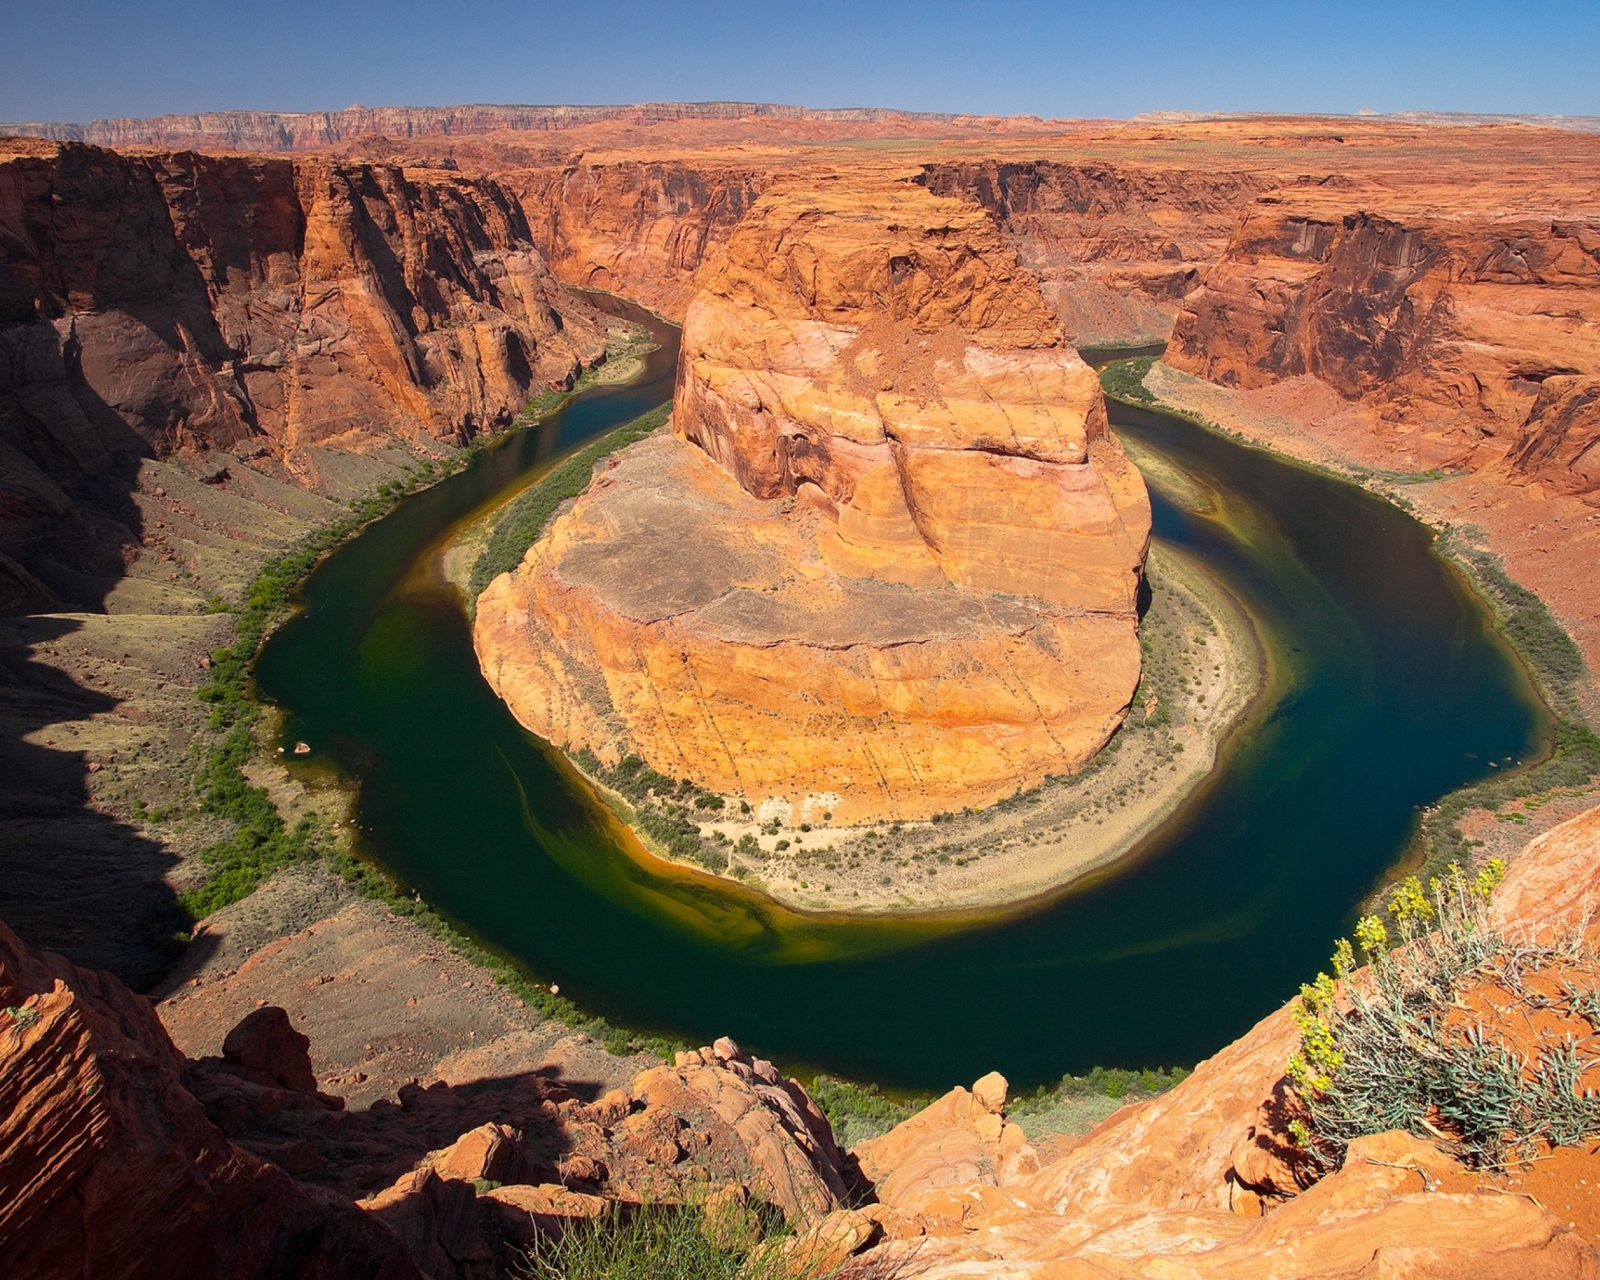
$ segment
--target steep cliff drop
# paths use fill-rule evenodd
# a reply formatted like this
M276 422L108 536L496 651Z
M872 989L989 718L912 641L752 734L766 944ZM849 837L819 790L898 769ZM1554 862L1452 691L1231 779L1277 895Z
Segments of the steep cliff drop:
M140 460L182 454L209 485L245 469L344 498L377 482L350 457L404 442L409 452L434 453L509 423L531 395L548 384L563 385L605 356L607 319L548 276L515 197L491 180L395 166L188 153L124 155L94 147L10 139L0 145L0 612L60 600L99 608L103 584L121 577L147 533L128 493L139 488Z
M1083 765L1120 724L1140 675L1136 602L1151 517L1143 481L1107 431L1098 381L1068 344L1037 288L983 210L900 184L770 190L741 225L687 314L671 437L655 437L621 454L510 574L497 579L480 598L474 639L487 678L530 730L613 762L632 752L654 769L745 800L764 816L857 823L980 805Z

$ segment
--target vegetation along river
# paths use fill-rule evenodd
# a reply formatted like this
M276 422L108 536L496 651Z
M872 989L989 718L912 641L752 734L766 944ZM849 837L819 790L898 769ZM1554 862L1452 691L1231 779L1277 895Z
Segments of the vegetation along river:
M312 744L311 765L356 783L361 850L473 934L612 1021L701 1041L726 1033L768 1057L898 1086L942 1088L998 1067L1020 1086L1099 1066L1189 1065L1236 1037L1317 971L1357 905L1407 843L1419 805L1540 751L1548 719L1485 609L1430 547L1430 531L1382 499L1164 415L1113 407L1113 422L1151 474L1156 537L1216 575L1249 610L1273 659L1270 692L1234 734L1212 779L1133 859L1011 916L827 918L793 913L734 883L652 861L556 751L521 729L479 676L460 599L439 571L439 549L452 532L568 449L670 398L677 331L649 318L661 346L633 386L593 388L555 418L485 449L465 471L411 498L326 560L304 585L304 608L269 640L257 663L259 689L286 712L285 740Z

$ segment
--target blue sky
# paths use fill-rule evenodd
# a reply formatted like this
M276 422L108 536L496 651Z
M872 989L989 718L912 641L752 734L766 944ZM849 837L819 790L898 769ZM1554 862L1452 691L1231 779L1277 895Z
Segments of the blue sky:
M826 106L877 105L919 110L1122 117L1151 110L1428 110L1600 114L1600 2L1423 4L1361 0L1212 4L1002 0L990 4L773 0L769 3L504 0L393 0L389 3L63 0L0 0L0 120L66 120L230 108L309 110L351 105L437 105L467 102L577 103L734 99Z

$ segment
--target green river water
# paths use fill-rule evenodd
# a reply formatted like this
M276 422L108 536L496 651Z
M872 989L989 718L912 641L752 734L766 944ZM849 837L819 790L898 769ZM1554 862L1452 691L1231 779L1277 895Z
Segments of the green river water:
M256 666L260 691L285 710L285 740L312 744L311 770L332 771L355 787L361 851L473 934L612 1021L704 1042L723 1033L769 1058L896 1086L941 1088L997 1068L1022 1087L1092 1067L1192 1064L1237 1036L1318 970L1361 899L1406 846L1419 805L1542 750L1549 720L1483 606L1432 548L1430 531L1382 499L1164 415L1113 407L1117 432L1183 482L1152 485L1156 536L1202 564L1247 606L1275 657L1274 693L1236 731L1212 780L1132 860L1010 916L843 918L797 914L733 883L627 856L628 835L554 750L520 728L478 675L461 600L438 572L439 545L462 520L517 488L564 451L670 398L677 331L648 317L662 344L635 385L589 390L557 418L496 443L460 474L408 500L326 560L304 585L304 609L271 637Z

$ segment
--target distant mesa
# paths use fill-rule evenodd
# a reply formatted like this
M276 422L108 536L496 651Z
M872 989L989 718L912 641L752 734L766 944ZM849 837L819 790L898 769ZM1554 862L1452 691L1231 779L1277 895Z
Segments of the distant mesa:
M557 131L611 121L640 126L695 120L739 120L753 117L869 124L900 121L942 125L971 120L975 117L874 108L822 108L747 102L709 102L618 105L509 105L473 104L439 107L368 107L354 105L342 110L314 112L226 111L96 120L90 123L42 122L0 124L0 134L115 147L139 146L232 149L260 152L315 150L374 133L395 138L482 134L499 131Z
M772 188L738 227L686 315L671 436L657 436L622 452L511 574L497 579L480 598L474 637L485 673L525 726L548 739L590 749L609 764L632 752L662 773L743 798L774 818L806 805L846 822L917 816L991 801L1084 764L1121 724L1140 675L1136 598L1150 531L1145 483L1108 431L1097 377L1074 352L1031 277L983 209L904 183Z

